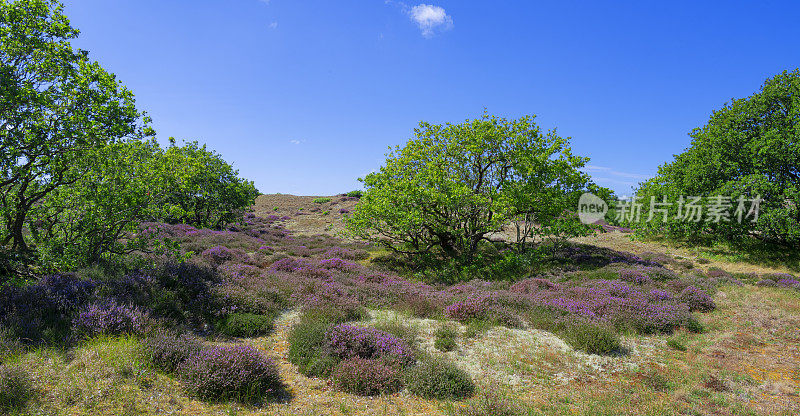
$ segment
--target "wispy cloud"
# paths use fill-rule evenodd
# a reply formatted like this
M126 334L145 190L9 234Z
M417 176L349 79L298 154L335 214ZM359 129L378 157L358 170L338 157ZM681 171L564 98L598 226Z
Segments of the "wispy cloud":
M618 171L610 167L601 166L593 165L587 165L582 169L587 172L594 172L601 173L606 175L619 177L624 178L640 180L645 180L650 177L647 175Z
M278 22L276 21L274 21L270 23L268 27L271 29L276 29L278 26Z
M289 140L290 143L295 145L299 145L304 143L307 141L304 139L293 139Z
M614 189L620 190L625 189L628 193L631 188L637 187L640 183L648 179L651 176L635 173L623 172L610 167L593 165L586 165L582 170L592 175L593 180L598 184L602 186L608 186Z
M265 4L268 5L269 5L271 0L259 0L260 2Z
M438 33L452 29L454 25L452 17L446 13L445 9L439 6L427 4L419 4L412 7L402 2L391 0L385 0L385 4L398 6L412 21L416 23L424 37L429 38L433 37Z

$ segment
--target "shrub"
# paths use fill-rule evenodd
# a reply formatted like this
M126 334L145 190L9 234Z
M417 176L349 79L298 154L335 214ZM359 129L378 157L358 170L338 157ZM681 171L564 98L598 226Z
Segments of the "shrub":
M346 196L352 198L361 198L363 194L363 191L358 190L354 190L347 193Z
M714 310L716 306L712 298L704 291L694 286L688 286L679 294L679 300L687 305L691 311L695 311L706 312Z
M334 248L327 249L322 255L323 258L339 258L353 261L360 260L364 260L370 257L367 251L359 249L350 249L338 247L332 247Z
M453 399L460 399L471 397L475 391L475 385L468 374L453 364L443 360L428 360L413 367L405 374L404 381L410 392L424 398L444 400Z
M611 354L622 350L621 342L617 334L607 327L595 323L583 322L572 324L567 330L566 337L566 341L574 348L584 351L590 354Z
M683 325L686 330L693 333L704 333L704 327L700 321L696 318L694 316L690 316Z
M447 316L451 319L461 322L468 322L474 320L486 319L489 307L489 301L488 296L482 295L471 295L462 301L458 301L446 307Z
M116 335L126 333L134 334L143 332L147 324L148 316L137 308L126 305L119 305L114 302L108 302L103 304L94 304L90 305L81 311L73 322L73 324L77 332L88 337L96 336L101 334L112 335Z
M167 373L175 373L178 369L186 360L195 355L199 354L203 347L202 342L193 336L159 329L147 335L144 340L141 354L158 370Z
M312 317L304 316L300 322L294 325L288 337L289 347L288 357L290 362L298 366L298 370L303 374L310 377L321 376L327 376L338 361L338 358L328 356L324 349L326 333L332 325L328 322L316 320Z
M729 278L732 276L728 272L722 269L715 267L713 267L708 270L707 274L709 277L716 278Z
M275 317L272 315L266 315L246 313L232 313L225 318L221 323L218 329L222 334L233 337L253 337L267 334L273 330Z
M443 325L436 330L434 335L435 335L434 347L441 351L450 351L454 350L457 346L456 339L458 336L458 331L451 325Z
M331 198L327 197L319 197L321 198L316 198L312 201L317 204L322 204L327 203L331 201Z
M216 346L207 348L187 360L179 369L180 377L189 391L204 399L216 400L227 399L234 399L244 402L255 402L259 401L269 394L274 394L282 387L277 368L273 362L253 347L248 345L236 345L234 346Z
M32 382L28 374L18 367L11 367L4 365L0 365L0 413L4 414L14 411L18 411L24 408L33 395L33 391Z
M326 334L326 348L330 355L343 359L355 358L372 359L384 358L397 361L401 365L407 365L415 362L415 355L412 347L402 340L386 332L372 328L358 327L344 324L340 324L330 328Z
M240 261L247 261L247 256L245 253L238 250L234 250L224 246L216 246L205 250L201 253L201 257L214 264L220 265L226 262L235 260Z
M667 345L671 348L678 351L685 352L687 349L687 347L675 338L672 338L667 341Z
M416 351L418 343L417 339L418 335L418 331L416 327L409 326L397 321L381 321L372 326L376 329L390 334L404 342L414 350Z
M346 392L359 395L368 396L380 394L390 394L399 391L402 387L401 377L397 366L383 361L360 358L356 357L341 361L332 372L331 379L336 387Z
M359 269L360 267L359 265L343 260L339 258L327 258L329 259L324 259L319 262L319 266L325 269L330 269L337 270L343 272L352 272Z

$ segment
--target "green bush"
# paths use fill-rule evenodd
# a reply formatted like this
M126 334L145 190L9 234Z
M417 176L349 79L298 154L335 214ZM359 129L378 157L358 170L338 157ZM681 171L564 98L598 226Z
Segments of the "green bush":
M456 328L451 325L443 325L436 330L434 335L435 335L434 347L441 351L451 351L456 349L457 345L456 340L458 336L458 332Z
M567 342L574 348L584 351L590 354L611 354L622 350L621 342L617 334L611 329L598 324L586 322L581 322L570 325L566 331L565 337Z
M335 386L341 390L353 394L367 396L382 394L390 394L398 391L403 387L398 366L393 363L380 360L357 358L352 358L340 362L332 372L331 378Z
M388 333L404 341L408 345L414 349L418 349L418 330L414 327L406 325L398 321L382 321L373 325L374 328Z
M687 347L679 341L676 339L672 338L667 341L667 345L671 348L678 351L682 351L683 352L687 350Z
M227 316L221 323L218 329L222 334L233 337L252 337L264 335L269 333L273 330L275 317L272 315L267 315L244 313L234 313Z
M19 367L11 367L4 365L0 365L0 414L5 414L14 411L18 411L25 407L27 403L33 396L33 391L32 382L28 374Z
M696 317L692 316L684 323L684 328L688 331L694 333L704 333L704 326Z
M354 190L347 193L346 196L350 197L361 198L363 194L363 192L359 190Z
M322 197L318 198L315 198L312 203L321 204L327 203L331 201L331 198L327 197Z
M303 316L300 322L294 325L288 337L289 347L288 357L290 362L297 365L299 371L303 374L310 377L323 376L327 376L330 372L333 366L339 362L335 359L329 359L323 350L325 342L325 336L328 329L333 325L329 322L317 320L310 316Z
M413 367L407 372L404 378L405 385L412 393L427 399L437 399L442 400L467 398L475 394L475 385L468 374L453 364L444 360L428 360Z

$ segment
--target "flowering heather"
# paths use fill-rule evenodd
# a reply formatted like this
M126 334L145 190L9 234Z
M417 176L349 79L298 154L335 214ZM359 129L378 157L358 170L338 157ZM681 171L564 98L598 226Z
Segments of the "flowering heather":
M187 360L179 369L180 377L188 389L193 393L204 399L236 399L241 401L250 402L260 401L264 396L275 392L282 387L277 368L273 362L253 347L248 345L235 345L233 346L215 346L206 348Z
M366 396L395 393L402 388L402 382L399 370L395 365L377 360L358 358L352 358L340 362L332 372L331 377L335 386L341 390L354 394Z
M94 304L90 305L79 312L78 316L74 319L73 324L78 332L87 336L94 336L104 334L141 333L144 329L147 323L147 314L134 307L123 305L119 305L114 302L109 302L104 304Z
M765 287L776 287L778 283L773 280L769 279L763 279L756 282L757 287L758 286Z
M649 291L649 298L654 301L669 301L674 298L673 294L668 291L656 289Z
M360 269L361 267L357 264L343 260L339 258L327 258L329 259L324 259L319 262L319 266L325 269L331 269L336 270L347 273L355 271Z
M690 311L694 311L707 312L715 309L716 305L709 295L704 291L694 286L689 286L680 292L679 299L689 307Z
M546 279L540 278L532 278L520 281L511 286L509 289L512 292L524 294L530 294L545 290L557 290L561 287L556 283Z
M386 332L371 328L353 326L345 324L339 324L328 330L326 334L326 346L329 354L343 359L355 358L372 359L384 358L395 360L402 365L408 365L415 361L413 349L404 341Z
M339 258L352 261L359 260L363 260L369 258L369 254L367 251L359 249L351 249L339 247L334 247L326 250L322 253L322 258Z
M36 285L47 299L51 307L63 315L67 315L75 311L91 299L96 285L94 281L83 280L72 274L56 274L47 276L40 280Z
M247 256L245 253L238 250L233 250L223 246L216 246L206 250L201 253L201 256L208 261L214 264L220 265L226 262L235 260L238 261L247 261Z
M271 265L269 269L272 271L278 271L291 272L298 271L302 266L306 264L305 262L291 257L286 257L278 260Z
M652 280L647 276L640 270L634 269L623 269L619 271L619 277L621 280L641 285L643 285L648 283Z
M729 273L721 269L717 268L713 267L715 268L710 268L707 273L708 276L712 278L730 278L731 276Z
M142 352L155 368L166 373L175 373L182 364L191 357L198 354L202 351L203 346L201 341L187 334L181 334L164 330L157 330L147 335L143 342L143 348Z
M477 319L486 319L489 311L490 300L488 295L470 295L464 300L456 302L446 307L446 313L449 318L461 322L466 322Z
M800 281L796 280L792 278L785 278L777 281L776 283L778 287L789 287L800 288Z

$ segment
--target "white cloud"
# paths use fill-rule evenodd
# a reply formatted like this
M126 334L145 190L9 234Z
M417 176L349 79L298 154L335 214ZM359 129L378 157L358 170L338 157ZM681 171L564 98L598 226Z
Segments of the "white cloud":
M269 26L270 29L276 29L278 26L278 22L276 21L274 21L270 23Z
M261 2L267 5L269 5L271 0L258 0Z
M625 178L641 180L645 180L649 178L649 176L641 174L630 173L618 171L612 168L603 166L591 165L586 165L582 170L589 172L601 172L608 175Z
M453 28L453 19L446 12L444 8L437 6L425 4L420 4L411 8L407 12L412 20L417 24L421 31L423 36L427 38L434 36L437 31L445 31Z
M297 139L296 139L289 140L290 143L295 145L299 145L306 142L306 140L304 139L299 140Z

